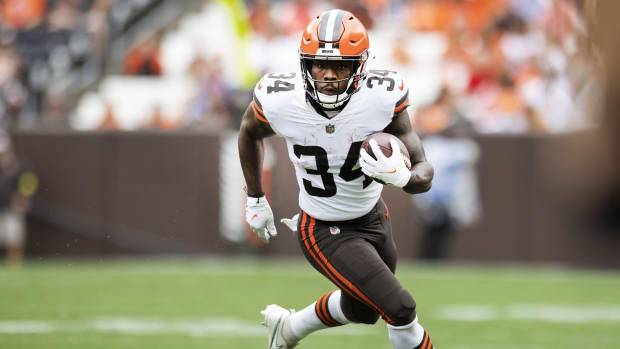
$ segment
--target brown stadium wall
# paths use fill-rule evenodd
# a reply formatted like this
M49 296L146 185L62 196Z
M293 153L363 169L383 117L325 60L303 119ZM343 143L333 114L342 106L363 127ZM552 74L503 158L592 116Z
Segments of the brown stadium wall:
M279 237L266 246L253 247L247 243L232 242L220 233L220 178L230 174L220 172L220 146L225 135L217 133L161 133L149 132L127 133L109 132L79 133L19 132L14 134L16 147L26 166L38 173L40 184L28 220L27 254L32 257L57 256L62 257L149 254L245 254L301 256L296 240L286 227L277 222ZM548 262L587 266L620 267L620 233L598 227L585 219L604 188L584 179L592 175L588 169L598 160L584 152L584 145L597 136L593 131L559 136L479 136L475 139L481 152L477 170L484 218L475 226L452 232L446 244L446 260L462 261ZM392 188L386 188L384 195L393 220L394 234L401 258L418 258L421 233L418 227L417 214L410 197ZM271 203L277 219L291 216L297 212L297 184L282 139L270 139L276 156L272 174ZM243 219L241 206L238 219Z

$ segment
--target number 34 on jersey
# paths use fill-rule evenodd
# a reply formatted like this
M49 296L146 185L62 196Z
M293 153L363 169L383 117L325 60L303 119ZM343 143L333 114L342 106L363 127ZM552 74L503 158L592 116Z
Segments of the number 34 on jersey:
M382 131L391 122L394 115L408 106L408 90L403 80L396 72L387 70L370 70L359 91L351 96L349 101L339 114L329 118L313 109L307 102L302 80L298 72L269 74L261 79L254 90L254 99L252 105L255 115L260 121L268 123L275 132L286 140L289 156L294 166L300 190L299 202L301 209L316 218L326 220L340 220L358 217L360 212L369 212L379 198L383 186L363 174L358 163L359 151L363 140L370 134Z

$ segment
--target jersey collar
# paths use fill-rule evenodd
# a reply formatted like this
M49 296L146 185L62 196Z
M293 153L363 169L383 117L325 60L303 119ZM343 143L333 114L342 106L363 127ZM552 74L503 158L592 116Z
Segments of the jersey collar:
M350 97L347 101L346 101L339 107L333 110L335 110L339 112L331 117L327 115L327 114L320 104L313 99L307 92L305 96L306 97L306 101L309 106L320 115L326 118L331 120L332 119L339 115L339 114L348 104L351 99Z

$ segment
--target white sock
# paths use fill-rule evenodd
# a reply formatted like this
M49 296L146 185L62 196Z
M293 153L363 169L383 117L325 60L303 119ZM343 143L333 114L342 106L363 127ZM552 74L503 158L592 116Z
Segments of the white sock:
M330 295L328 301L328 305L329 311L333 319L343 325L350 323L351 321L346 318L342 310L340 305L341 295L341 290L337 290Z
M348 323L350 322L344 316L340 307L340 290L323 295L318 301L311 304L298 312L291 315L288 322L288 328L293 336L298 340L302 339L312 332L330 327L333 327Z
M402 326L397 326L387 325L389 337L394 349L412 349L418 347L424 339L430 343L424 349L431 348L430 339L425 339L425 331L423 327L418 322L417 316L412 323Z
M294 313L288 318L289 322L289 327L292 333L297 339L301 339L305 337L309 334L313 332L327 327L319 318L316 314L315 309L316 301L310 305L299 311Z

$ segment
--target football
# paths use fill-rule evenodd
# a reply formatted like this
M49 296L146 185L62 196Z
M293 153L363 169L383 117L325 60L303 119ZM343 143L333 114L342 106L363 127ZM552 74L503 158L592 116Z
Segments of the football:
M411 169L411 163L409 154L403 142L395 136L388 133L379 132L369 135L363 142L361 147L371 156L376 159L376 157L373 152L370 146L369 141L374 138L381 150L386 157L390 157L392 154L392 150L390 142L390 139L395 139L398 144L406 165L408 169Z

